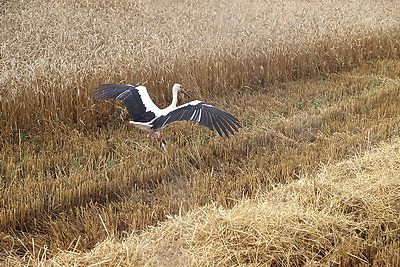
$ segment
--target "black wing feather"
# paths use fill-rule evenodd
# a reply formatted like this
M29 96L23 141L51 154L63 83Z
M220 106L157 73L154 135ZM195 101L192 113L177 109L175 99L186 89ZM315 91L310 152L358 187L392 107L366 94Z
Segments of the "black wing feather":
M220 127L226 136L228 136L228 134L227 130L233 134L234 134L233 129L234 129L237 131L234 126L232 130L232 126L233 122L229 121L233 118L234 119L237 119L228 113L219 109L213 109L212 111L214 114L218 119L217 121ZM231 116L227 116L227 115L227 114ZM231 118L229 117L233 117Z
M224 112L224 115L229 118L229 121L234 123L234 125L238 126L236 127L241 127L240 123L238 119L232 115L226 112Z
M204 102L197 101L193 101L185 105L178 107L170 112L164 116L158 117L152 124L152 129L158 129L163 127L170 123L177 121L184 120L195 121L208 128L214 131L215 130L221 136L225 135L229 137L229 133L234 133L234 129L236 132L238 127L241 127L238 119L232 115L226 112L208 104Z
M209 125L208 128L212 130L214 130L212 124L212 122L211 115L207 113L205 113L204 115L203 113L203 117L202 120L204 125Z
M226 129L232 134L234 134L233 129L230 123L223 117L222 116L222 121L225 126Z
M237 131L237 128L235 124L228 115L231 115L225 112L224 112L222 113L221 114L221 115L224 119L225 123L226 123L230 126L227 126L227 128L232 134L234 133L233 130Z
M217 130L218 134L221 136L223 136L221 130L227 135L226 130L225 131L224 126L221 120L222 119L216 111L218 110L212 109L211 109L207 108L207 112L208 111L212 114L214 118L213 125Z
M94 92L95 99L99 100L106 99L118 99L122 100L127 109L129 114L134 121L141 122L147 122L152 120L156 117L154 113L149 111L146 112L146 106L144 105L136 85L132 85L122 84L103 84L96 88Z
M239 127L241 127L238 119L232 115L224 111L220 110L220 114L223 118L224 116L225 121L229 123L235 130L237 130L236 126Z
M221 125L219 121L219 118L214 115L213 118L214 118L213 122L212 126L213 124L214 129L216 129L216 130L220 136L224 136L222 135L221 126Z

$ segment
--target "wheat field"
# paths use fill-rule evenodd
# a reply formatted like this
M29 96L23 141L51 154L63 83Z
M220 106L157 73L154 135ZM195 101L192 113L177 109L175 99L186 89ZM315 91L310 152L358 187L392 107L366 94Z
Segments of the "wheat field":
M110 246L120 249L126 242L133 251L142 249L141 242L154 243L153 251L161 251L166 245L153 242L157 236L175 236L168 231L191 231L190 222L203 221L218 229L220 212L239 218L260 219L237 211L250 205L255 210L268 212L263 203L277 209L283 200L271 196L283 194L297 198L296 190L306 190L304 185L294 186L297 181L317 177L326 163L340 171L335 162L349 160L382 142L392 142L399 135L400 5L397 1L197 1L182 1L86 0L38 1L11 0L0 2L1 47L0 100L0 261L6 265L85 265L102 263L112 265L170 264L165 261L133 253L131 259L118 250L113 257L102 253ZM244 252L226 253L223 243L226 237L209 229L210 236L193 236L180 261L193 265L240 264L305 264L386 263L383 256L399 248L398 220L392 219L396 211L389 197L399 198L395 189L381 204L393 209L391 214L373 210L365 219L367 226L354 227L360 220L348 219L340 208L324 221L305 222L323 210L328 200L316 201L316 192L306 191L309 201L319 202L309 208L311 212L292 217L299 232L316 226L320 236L311 236L316 243L305 242L304 236L278 230L285 224L275 224L277 235L288 242L273 245L282 253L268 249L256 253L249 248L247 257ZM178 82L189 90L193 99L202 99L237 116L243 125L239 133L229 139L220 138L207 129L190 123L176 123L164 131L168 144L168 153L164 153L156 143L146 140L145 134L127 124L128 114L118 101L93 101L92 89L103 83L144 84L157 105L167 106L171 96L170 86ZM343 194L329 189L338 181L328 179L315 186L328 194ZM390 221L390 234L381 237L376 228ZM351 256L338 239L357 243ZM343 222L341 231L329 232L329 221ZM367 188L360 188L360 198L372 197ZM179 230L176 225L186 220L190 228ZM303 247L292 246L300 237L304 240ZM265 235L253 237L265 245ZM356 213L365 206L349 206ZM287 206L278 217L292 212ZM152 228L172 216L177 218ZM323 240L324 231L334 239ZM205 211L208 217L195 215ZM382 221L373 221L376 214ZM370 175L360 171L360 177ZM216 243L201 243L199 239ZM369 232L362 236L358 231Z

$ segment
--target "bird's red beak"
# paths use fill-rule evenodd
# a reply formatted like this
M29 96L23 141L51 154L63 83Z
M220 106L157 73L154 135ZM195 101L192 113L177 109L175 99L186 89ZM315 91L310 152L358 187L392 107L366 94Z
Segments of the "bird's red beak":
M188 97L190 97L190 96L182 87L180 90L181 93Z

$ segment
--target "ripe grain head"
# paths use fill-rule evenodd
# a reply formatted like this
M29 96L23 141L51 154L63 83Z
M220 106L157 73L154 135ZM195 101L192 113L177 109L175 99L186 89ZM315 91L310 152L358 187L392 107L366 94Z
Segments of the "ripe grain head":
M189 2L173 1L168 3L119 1L102 4L95 1L56 1L46 2L45 6L40 2L27 4L23 1L10 1L1 20L4 30L1 52L2 69L0 81L3 111L2 121L13 119L4 130L8 132L24 127L34 128L34 122L43 117L50 119L55 117L68 122L84 121L88 123L96 119L93 114L90 93L91 89L99 84L110 82L137 83L148 85L158 103L164 103L170 94L166 87L178 81L183 83L198 96L220 95L245 85L264 85L272 81L297 79L353 65L363 59L392 56L398 56L399 46L396 36L399 26L398 3L391 1L358 2L338 1L285 2L253 1L244 3L228 1L213 2L193 1ZM8 116L9 110L14 110L15 116Z

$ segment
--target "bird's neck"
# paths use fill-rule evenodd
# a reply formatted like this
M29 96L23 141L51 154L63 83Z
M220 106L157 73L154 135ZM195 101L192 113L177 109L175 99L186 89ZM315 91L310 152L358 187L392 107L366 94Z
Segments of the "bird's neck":
M173 92L172 102L171 103L168 108L171 109L175 108L177 106L178 98L177 93L175 93Z

